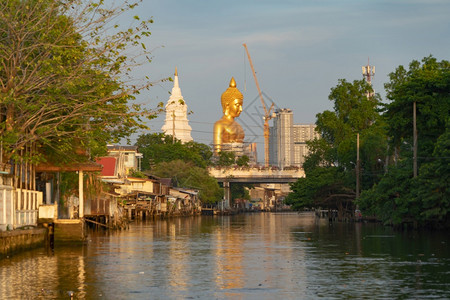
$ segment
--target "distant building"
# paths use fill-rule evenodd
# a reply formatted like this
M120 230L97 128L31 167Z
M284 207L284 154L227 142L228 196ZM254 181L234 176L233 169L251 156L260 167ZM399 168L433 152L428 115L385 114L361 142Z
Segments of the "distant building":
M314 124L294 124L293 128L294 140L294 165L297 166L302 167L306 157L309 153L306 142L320 137L319 133L315 131L316 125Z
M257 162L257 144L255 143L245 143L244 154L245 155L249 157L249 164L252 165L256 164Z
M193 140L191 133L192 129L188 122L187 115L187 106L181 93L181 88L180 90L177 69L175 69L174 81L174 85L172 89L171 95L165 107L166 115L165 122L161 129L165 134L174 136L176 139L181 140L182 144Z
M270 129L269 142L269 164L281 168L292 166L302 167L306 157L309 153L307 147L306 142L320 136L315 130L316 125L312 124L293 124L293 113L291 109L284 109L275 110L275 116L273 119L273 125Z
M294 151L293 126L293 113L291 109L277 109L275 112L275 118L273 118L273 127L270 128L269 139L269 164L277 166L282 168L293 165Z
M131 169L135 170L140 171L140 161L143 156L141 152L140 154L136 146L131 146L107 145L108 152L108 156L98 158L96 162L104 166L101 174L103 178L125 178L129 174Z

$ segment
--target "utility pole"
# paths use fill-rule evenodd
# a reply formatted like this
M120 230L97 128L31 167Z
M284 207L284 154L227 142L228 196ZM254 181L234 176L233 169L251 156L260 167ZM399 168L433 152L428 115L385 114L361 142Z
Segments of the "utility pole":
M359 133L357 133L357 153L356 170L356 199L360 198L359 197L360 183L360 165L359 148Z
M417 133L416 114L416 101L414 101L413 104L413 177L417 177L418 174L417 169L417 153L418 148Z

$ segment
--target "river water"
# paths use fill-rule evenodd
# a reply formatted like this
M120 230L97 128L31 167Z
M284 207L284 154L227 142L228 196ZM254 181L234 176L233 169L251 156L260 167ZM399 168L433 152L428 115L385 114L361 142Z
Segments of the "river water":
M0 261L0 299L70 299L70 294L75 299L324 299L450 299L450 236L445 232L396 231L378 224L346 223L334 223L330 225L327 220L314 218L311 214L282 213L257 213L232 216L207 216L132 223L129 230L110 233L102 231L90 232L88 241L85 246L57 247L52 251L45 249L38 249L15 255Z

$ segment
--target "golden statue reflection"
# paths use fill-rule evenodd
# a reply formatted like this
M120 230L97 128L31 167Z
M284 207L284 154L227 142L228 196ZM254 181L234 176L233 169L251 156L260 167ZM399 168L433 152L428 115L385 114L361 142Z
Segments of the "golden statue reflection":
M245 136L244 132L240 124L235 121L234 119L239 116L242 111L243 99L243 95L236 87L236 82L232 76L228 89L221 95L221 101L223 112L223 117L214 124L214 153L217 154L224 149L224 144L233 144L237 143L242 144Z

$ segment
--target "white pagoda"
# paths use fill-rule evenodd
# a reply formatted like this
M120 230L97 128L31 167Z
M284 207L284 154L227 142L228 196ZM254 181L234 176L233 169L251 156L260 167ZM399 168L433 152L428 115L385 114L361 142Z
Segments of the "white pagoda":
M174 85L172 89L171 95L165 107L166 115L165 122L161 129L165 134L174 136L176 139L181 140L182 144L193 140L191 134L192 129L188 122L187 115L188 108L183 98L179 84L177 69L176 67L174 77Z

